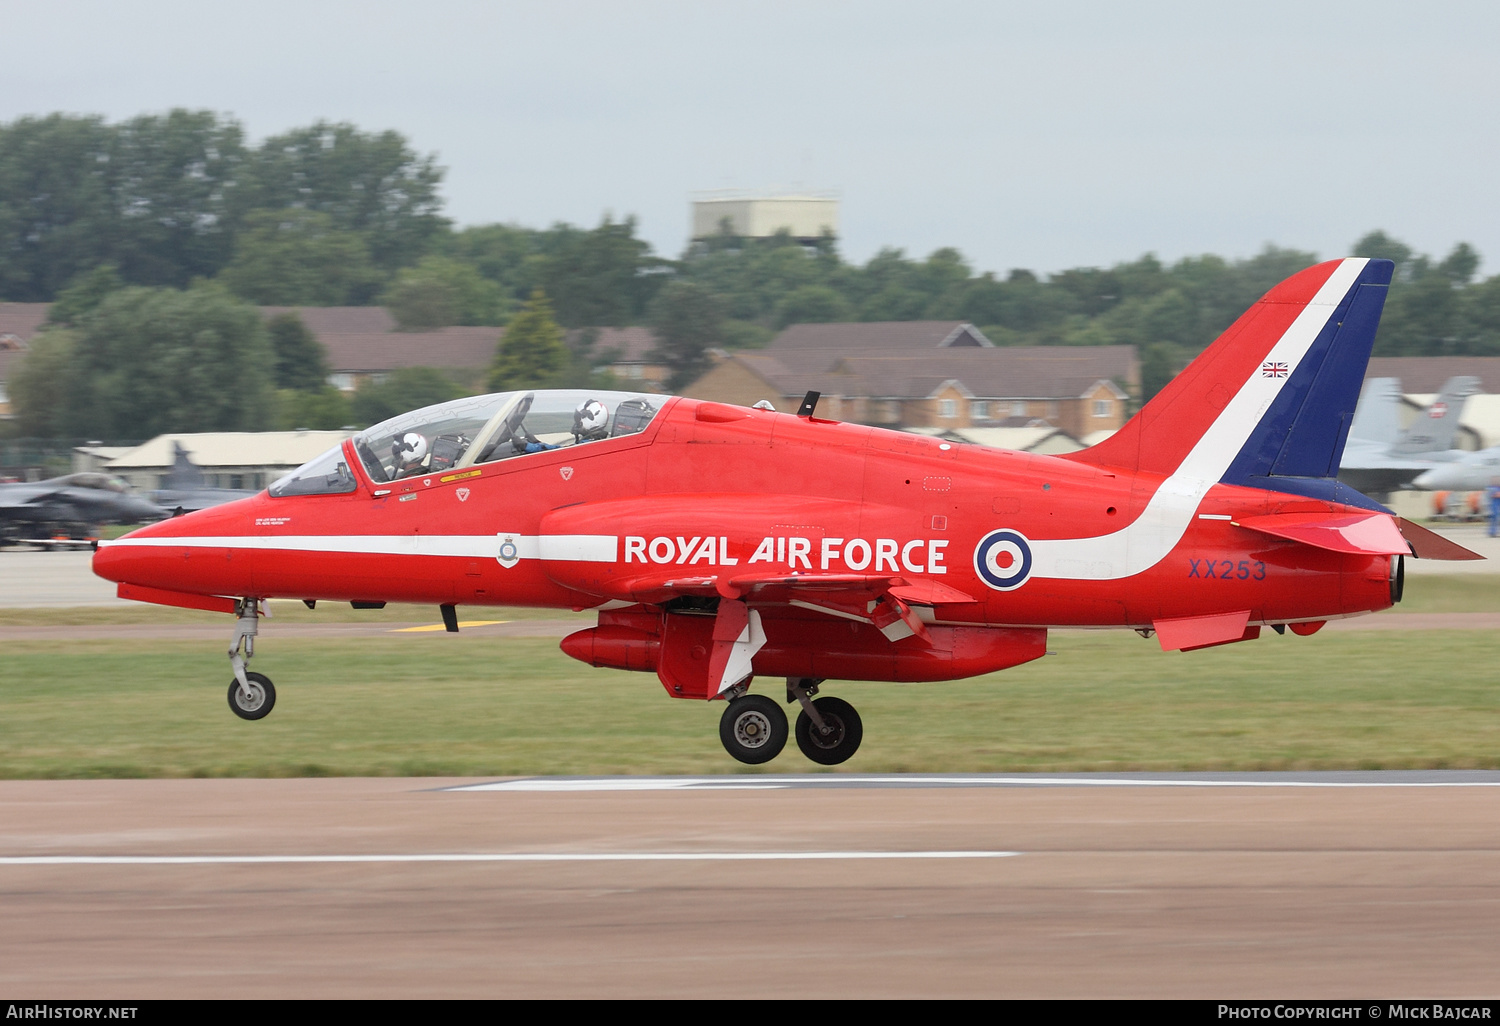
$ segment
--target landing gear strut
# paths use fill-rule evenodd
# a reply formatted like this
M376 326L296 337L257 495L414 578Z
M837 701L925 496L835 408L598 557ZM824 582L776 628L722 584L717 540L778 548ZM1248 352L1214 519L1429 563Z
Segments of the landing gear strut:
M789 701L795 699L803 707L796 720L795 735L799 749L811 760L822 765L842 764L855 754L862 740L862 721L852 705L833 696L812 700L822 681L809 678L789 678L787 682Z
M783 749L788 736L788 722L785 714L775 701L763 695L746 694L729 702L721 718L720 737L726 751L738 761L753 765L763 764L775 758Z
M262 674L245 670L254 653L254 640L258 631L258 604L255 599L247 598L236 602L237 624L228 654L234 673L234 679L230 682L228 699L232 712L244 719L257 721L270 713L275 703L275 690L269 678Z

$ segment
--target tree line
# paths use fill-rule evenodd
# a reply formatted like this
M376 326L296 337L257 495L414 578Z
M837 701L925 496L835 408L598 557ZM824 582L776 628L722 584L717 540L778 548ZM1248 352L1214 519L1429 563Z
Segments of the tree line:
M399 404L463 390L437 373L410 372L346 398L327 387L320 349L294 317L265 324L249 307L382 304L409 331L452 325L514 325L489 381L531 385L592 381L609 355L592 351L592 333L561 330L639 324L654 327L678 389L707 369L710 349L758 347L791 322L937 319L971 321L998 345L1137 345L1142 356L1143 398L1150 395L1270 286L1317 259L1312 253L1270 246L1247 260L1204 255L1165 264L1151 254L1107 268L977 273L957 249L943 248L920 260L888 247L861 265L845 260L832 236L807 246L787 236L748 240L725 228L672 259L654 253L630 217L586 227L454 226L443 214L437 157L417 153L402 135L319 121L251 145L232 116L176 109L110 125L101 118L56 114L0 124L0 300L53 302L53 329L38 340L11 389L24 434L137 437L160 431L367 423ZM1355 242L1353 254L1393 258L1399 266L1376 343L1380 355L1500 354L1500 276L1479 279L1479 254L1462 242L1440 259L1418 253L1380 231Z

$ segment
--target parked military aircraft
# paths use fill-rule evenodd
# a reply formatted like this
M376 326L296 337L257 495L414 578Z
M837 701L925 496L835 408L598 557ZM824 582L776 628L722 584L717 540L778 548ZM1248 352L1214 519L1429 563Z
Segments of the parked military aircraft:
M1452 446L1467 398L1480 390L1480 379L1470 376L1457 376L1447 380L1440 395L1404 432L1399 429L1400 381L1394 378L1374 378L1367 381L1349 432L1349 438L1339 465L1338 478L1357 490L1383 497L1409 485L1425 471L1465 457L1465 452Z
M122 480L106 474L86 471L40 482L0 484L0 544L51 539L58 536L82 539L92 537L102 524L134 524L157 520L165 515L165 511L130 491Z
M163 479L161 488L152 493L152 499L166 510L190 512L256 495L256 491L237 489L209 488L203 474L180 443L173 441L174 466Z
M816 392L796 415L668 396L570 391L516 391L458 400L404 415L368 429L249 499L151 525L98 549L93 567L127 598L236 613L229 705L249 720L269 713L276 693L265 675L249 672L260 600L275 596L370 605L393 601L435 603L455 631L457 604L513 604L598 610L598 623L563 640L564 652L592 665L654 672L671 697L726 701L719 732L726 751L747 764L773 759L788 738L788 720L776 698L749 692L755 675L784 678L801 751L819 764L843 763L860 745L864 726L847 700L815 696L825 680L942 681L995 671L1043 656L1049 627L1117 627L1156 637L1164 650L1190 650L1255 639L1264 627L1310 636L1328 620L1386 608L1401 598L1405 555L1480 558L1387 510L1334 478L1393 267L1387 260L1347 259L1314 266L1271 290L1115 435L1096 447L1056 458L959 444L815 417Z

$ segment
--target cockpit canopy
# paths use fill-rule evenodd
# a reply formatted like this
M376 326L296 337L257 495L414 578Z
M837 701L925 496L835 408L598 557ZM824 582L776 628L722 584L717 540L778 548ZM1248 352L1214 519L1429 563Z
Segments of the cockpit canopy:
M354 436L354 447L367 473L376 484L472 466L642 432L670 396L637 393L573 389L504 392L460 399L406 413L376 425ZM339 446L272 484L271 496L344 493L357 487Z

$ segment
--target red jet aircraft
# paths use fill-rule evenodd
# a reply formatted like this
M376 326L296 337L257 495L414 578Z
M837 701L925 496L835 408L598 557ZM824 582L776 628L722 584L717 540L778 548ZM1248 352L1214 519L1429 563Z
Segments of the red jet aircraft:
M991 449L814 417L815 393L796 416L678 397L590 391L511 392L467 398L409 413L364 431L251 498L174 518L99 545L93 568L129 599L236 613L229 705L251 720L270 712L276 693L267 677L247 670L264 598L438 604L451 631L460 604L598 609L598 624L563 639L563 652L590 665L655 672L671 697L726 701L719 734L728 753L747 764L768 762L785 746L789 721L776 699L748 692L754 675L785 677L800 749L818 764L843 763L861 744L861 718L845 700L813 697L825 680L942 681L993 672L1043 656L1049 627L1127 628L1158 639L1164 650L1190 650L1256 638L1264 626L1310 636L1328 620L1387 608L1401 598L1404 557L1480 558L1388 511L1335 479L1393 266L1388 260L1342 259L1306 269L1271 290L1110 439L1088 450L1055 457Z

